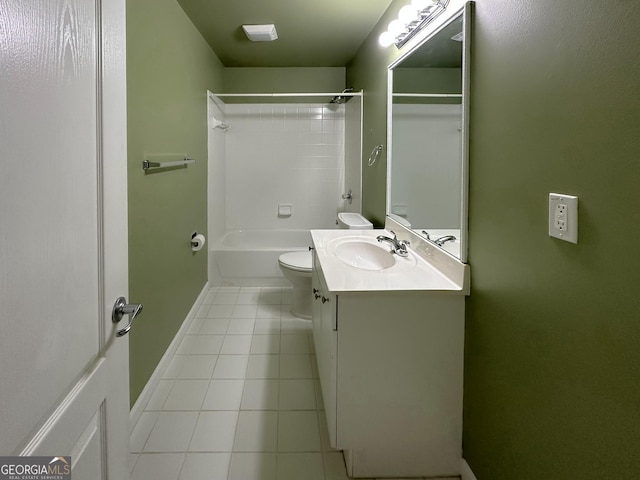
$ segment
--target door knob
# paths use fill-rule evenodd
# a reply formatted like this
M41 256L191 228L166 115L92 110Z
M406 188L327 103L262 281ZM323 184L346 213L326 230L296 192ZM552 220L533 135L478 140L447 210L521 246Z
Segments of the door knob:
M112 323L119 323L122 319L124 315L129 315L129 322L126 327L116 332L116 337L121 337L127 334L132 327L132 324L136 317L139 315L143 308L143 304L127 304L126 297L119 297L115 302L112 311Z

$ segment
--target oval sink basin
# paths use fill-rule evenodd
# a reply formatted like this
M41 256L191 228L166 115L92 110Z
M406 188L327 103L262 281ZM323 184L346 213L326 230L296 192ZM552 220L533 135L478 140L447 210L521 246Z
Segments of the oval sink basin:
M386 269L394 266L396 261L393 255L388 251L372 243L361 241L349 241L340 244L335 247L334 252L335 256L345 263L354 267L366 270L378 271Z

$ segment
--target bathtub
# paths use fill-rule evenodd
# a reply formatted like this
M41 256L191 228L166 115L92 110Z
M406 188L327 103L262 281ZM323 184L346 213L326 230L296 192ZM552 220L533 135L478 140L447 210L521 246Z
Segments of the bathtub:
M283 253L293 251L307 250L311 243L311 238L309 230L232 230L226 232L210 246L209 265L209 281L211 285L236 285L240 286L289 285L279 269L278 258Z

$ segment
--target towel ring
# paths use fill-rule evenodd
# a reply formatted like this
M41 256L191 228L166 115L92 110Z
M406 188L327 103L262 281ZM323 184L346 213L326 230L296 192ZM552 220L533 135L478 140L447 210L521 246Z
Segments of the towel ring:
M381 153L383 149L384 148L382 144L375 146L371 153L368 159L368 164L369 166L373 166L376 162L380 156Z

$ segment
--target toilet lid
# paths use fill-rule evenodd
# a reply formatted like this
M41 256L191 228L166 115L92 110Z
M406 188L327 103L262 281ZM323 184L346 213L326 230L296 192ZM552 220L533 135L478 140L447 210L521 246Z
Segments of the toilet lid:
M310 251L297 251L295 252L290 252L280 255L279 260L280 263L289 267L296 270L311 271L312 267L312 255Z

